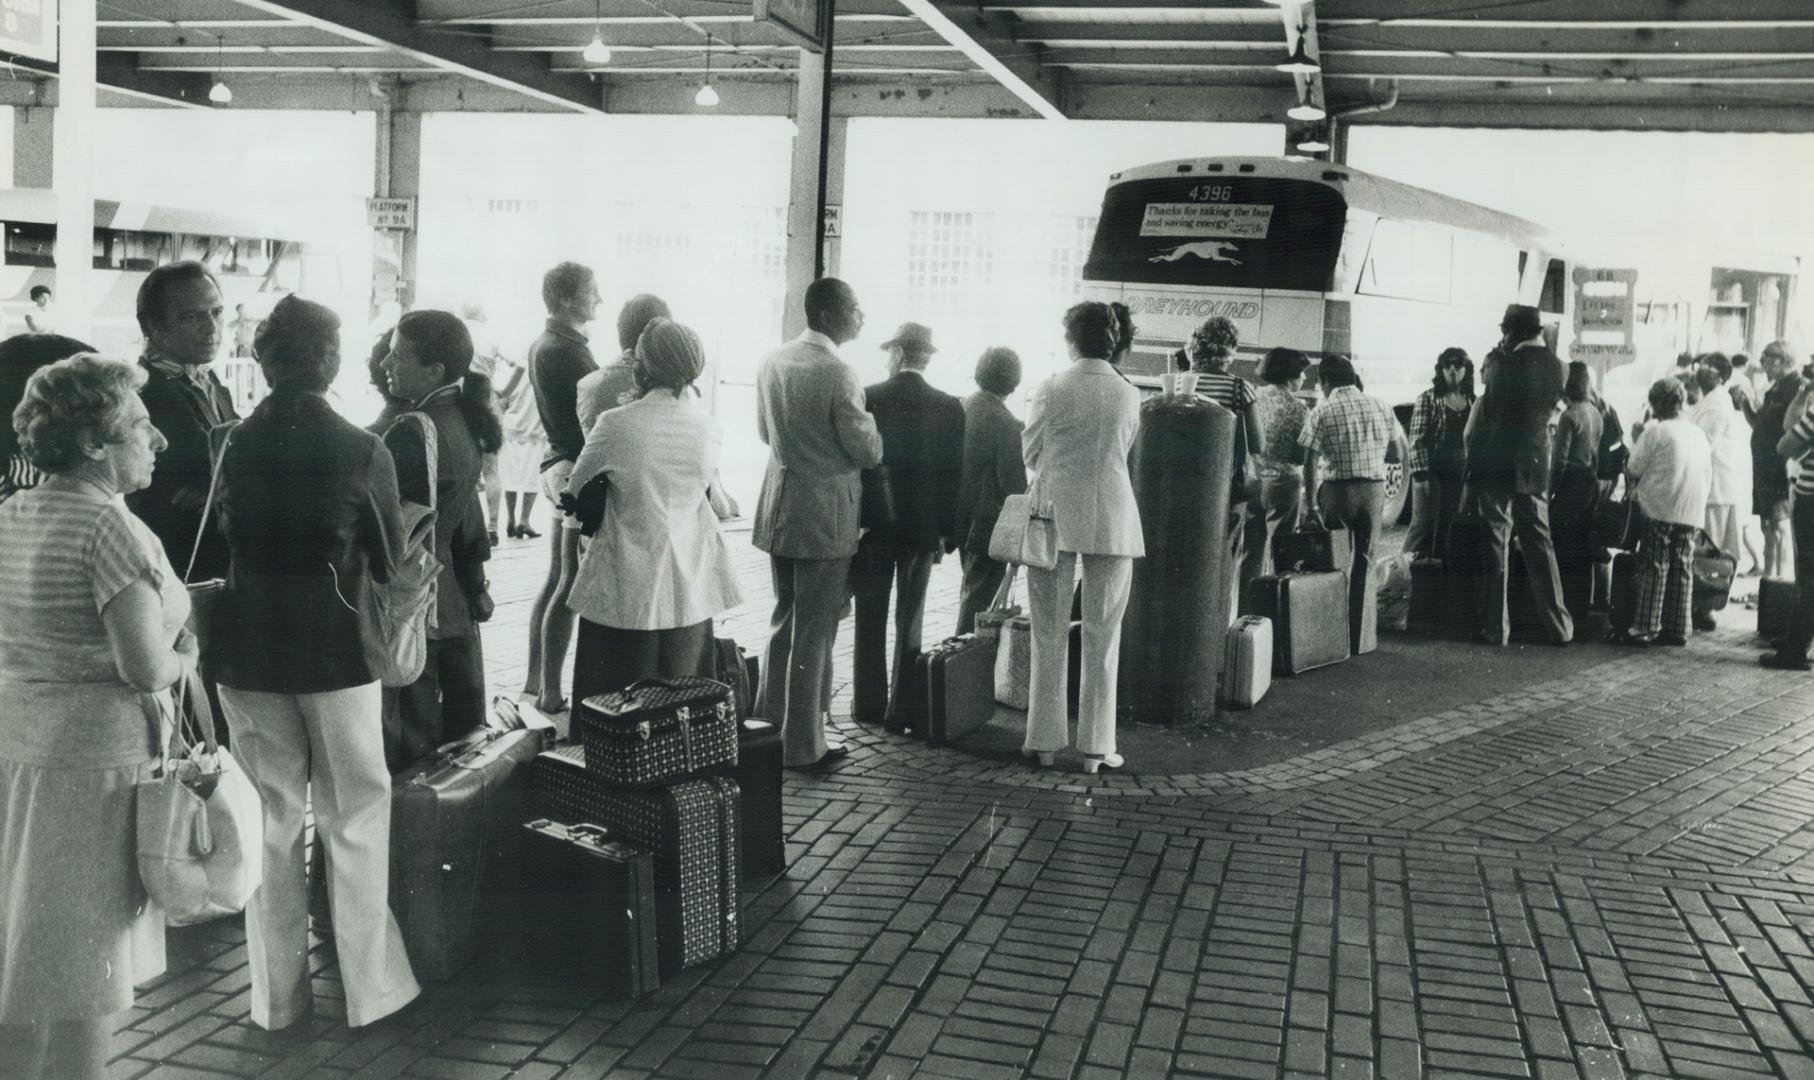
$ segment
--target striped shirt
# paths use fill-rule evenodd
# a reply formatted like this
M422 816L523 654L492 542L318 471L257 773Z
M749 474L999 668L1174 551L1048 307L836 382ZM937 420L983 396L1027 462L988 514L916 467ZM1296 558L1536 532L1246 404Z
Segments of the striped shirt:
M1233 411L1240 413L1256 403L1256 394L1252 385L1237 375L1224 372L1199 372L1196 388L1197 396L1216 402Z
M1793 434L1808 445L1800 457L1800 471L1794 480L1794 491L1799 496L1814 496L1814 407L1805 412L1792 429Z
M122 498L66 476L53 478L0 504L0 548L9 554L0 563L0 759L86 768L107 768L139 763L148 758L149 734L139 695L120 676L100 611L136 580L147 580L163 599L163 627L171 644L190 613L188 594L150 529L127 509Z
M1351 385L1334 388L1326 400L1309 414L1300 435L1300 444L1326 459L1326 480L1385 480L1385 459L1397 421L1391 409Z

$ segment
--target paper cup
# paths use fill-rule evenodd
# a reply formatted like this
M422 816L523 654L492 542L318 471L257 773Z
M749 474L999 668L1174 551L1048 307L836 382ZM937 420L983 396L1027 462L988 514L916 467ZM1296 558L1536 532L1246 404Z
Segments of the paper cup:
M1195 395L1199 374L1194 372L1180 372L1176 374L1176 391L1179 396L1190 397Z

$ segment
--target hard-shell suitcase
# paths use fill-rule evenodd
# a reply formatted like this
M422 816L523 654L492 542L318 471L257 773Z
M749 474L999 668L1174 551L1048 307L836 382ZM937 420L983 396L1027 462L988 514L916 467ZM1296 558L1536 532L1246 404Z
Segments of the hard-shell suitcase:
M1224 674L1224 701L1229 708L1242 709L1254 707L1269 689L1272 675L1273 629L1270 620L1264 617L1250 615L1239 618L1228 629L1225 641Z
M1275 534L1273 542L1274 565L1282 572L1320 572L1335 571L1346 572L1353 566L1354 554L1352 534L1345 527L1328 528L1304 528L1289 532L1282 530Z
M413 970L422 981L445 981L478 956L495 933L516 893L524 850L523 823L535 815L530 790L531 763L542 747L541 733L519 730L500 733L487 729L468 742L459 744L393 778L391 806L390 900Z
M1445 612L1446 602L1444 592L1445 577L1443 560L1434 558L1414 558L1410 564L1410 586L1407 630L1412 633L1434 636L1445 633L1449 620Z
M629 787L657 786L733 768L737 761L737 728L731 688L723 683L699 677L679 677L668 679L642 679L620 690L585 698L577 714L580 742L587 748L587 766L617 785Z
M740 724L738 765L730 774L737 782L740 794L741 836L741 877L748 879L771 876L787 868L783 829L782 741L778 726L766 720L750 719Z
M755 688L757 683L752 665L753 658L746 656L744 650L732 639L719 637L714 639L714 658L715 678L731 688L737 717L741 720L750 718L753 714Z
M1273 631L1273 668L1276 675L1290 675L1344 661L1350 656L1348 592L1348 576L1338 572L1272 574L1255 579L1254 593L1257 613L1271 620Z
M916 661L922 670L921 680L927 691L927 739L934 744L941 744L973 732L987 723L994 713L993 680L996 640L972 634L951 637L922 651Z
M586 823L568 825L540 818L524 825L526 856L519 913L521 962L511 966L535 981L596 987L608 997L636 998L660 986L654 858L650 854L616 838L601 826Z
M685 781L657 789L620 789L587 767L585 748L569 744L538 755L532 775L538 809L554 819L600 824L633 845L655 855L658 902L658 932L663 979L686 967L732 953L740 942L740 889L739 792L735 781L727 777Z
M1791 632L1798 599L1798 590L1794 580L1775 578L1760 578L1758 590L1757 623L1759 636L1774 645L1786 639Z

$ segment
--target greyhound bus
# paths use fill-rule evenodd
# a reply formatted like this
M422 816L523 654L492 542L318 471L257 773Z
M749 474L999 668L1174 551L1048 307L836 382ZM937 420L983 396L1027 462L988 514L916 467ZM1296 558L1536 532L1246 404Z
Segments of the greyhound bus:
M276 238L269 227L218 213L96 199L94 216L93 283L94 309L88 341L100 351L126 359L138 356L141 344L135 309L136 294L148 271L159 265L190 259L207 264L219 283L229 321L241 303L253 318L262 317L280 294L298 291L335 295L341 288L338 259L291 239ZM25 330L25 315L33 310L30 291L41 284L55 290L54 252L57 228L54 193L48 189L0 189L0 228L4 229L4 253L0 263L0 312L7 334ZM240 406L246 406L262 394L262 382L250 360L228 360L217 370Z
M1153 388L1196 326L1213 315L1229 318L1241 341L1231 370L1252 379L1263 354L1275 345L1300 349L1315 362L1325 354L1347 354L1353 359L1367 390L1408 417L1409 405L1430 382L1436 357L1446 346L1459 345L1479 362L1498 339L1497 328L1507 303L1537 306L1552 346L1566 356L1563 339L1571 335L1569 268L1558 242L1527 220L1339 165L1298 159L1215 157L1167 161L1112 174L1083 276L1085 298L1127 303L1138 327L1134 347L1122 370L1138 385ZM1401 464L1388 466L1386 520L1399 516L1409 489Z

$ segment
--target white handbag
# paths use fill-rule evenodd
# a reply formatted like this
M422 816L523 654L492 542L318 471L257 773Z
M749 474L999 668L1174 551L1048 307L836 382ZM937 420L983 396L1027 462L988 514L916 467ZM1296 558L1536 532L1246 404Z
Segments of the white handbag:
M989 556L997 561L1044 570L1054 569L1057 561L1057 544L1054 518L1040 514L1033 495L1029 493L1006 496L990 539Z
M262 880L262 804L255 788L229 752L217 744L211 707L198 677L192 671L171 692L150 696L148 711L159 726L168 718L172 733L157 776L135 787L137 858L140 877L148 895L162 909L167 926L192 925L243 911ZM201 738L199 745L185 738L185 697L191 703Z
M994 695L997 703L1023 711L1028 710L1030 698L1031 643L1030 620L1025 615L1015 615L1001 623L995 657L994 678Z

